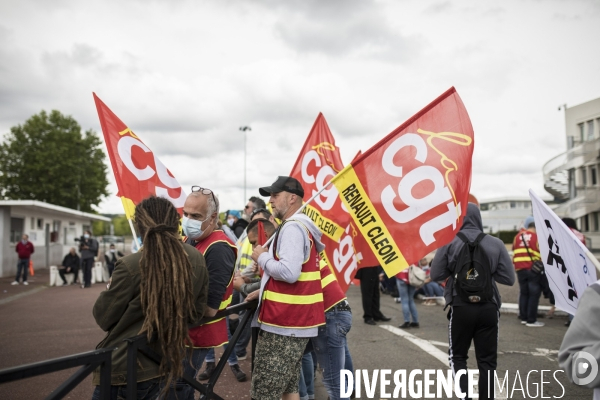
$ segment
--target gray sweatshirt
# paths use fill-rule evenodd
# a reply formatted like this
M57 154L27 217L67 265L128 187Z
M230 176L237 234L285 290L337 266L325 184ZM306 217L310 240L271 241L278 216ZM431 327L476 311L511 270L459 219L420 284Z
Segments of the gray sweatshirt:
M444 296L447 304L458 306L467 304L458 296L454 286L454 275L458 254L464 243L459 237L455 237L452 242L438 249L432 262L430 273L431 280L440 281L449 278L444 291ZM487 235L480 241L480 246L484 249L491 264L491 270L493 279L492 284L494 292L494 302L499 309L501 305L501 297L495 282L511 286L515 283L515 273L513 264L504 244L501 240L492 236ZM460 231L465 234L469 241L474 241L483 230L480 210L474 203L468 203L467 212Z
M290 283L296 282L300 275L304 261L309 257L310 249L310 242L304 226L309 230L313 238L317 253L321 252L325 247L321 241L321 232L307 216L300 213L289 218L281 228L277 242L277 253L279 260L275 260L273 256L274 246L270 246L269 251L260 255L257 262L264 272L260 287L260 298L269 279L275 279ZM309 337L316 337L318 333L318 327L302 329L276 327L264 324L259 324L257 320L258 312L256 312L253 326L259 326L263 330L284 336Z
M581 362L574 365L575 355L579 352L586 352L594 358L596 362L596 366L600 366L600 280L589 286L584 292L582 296L577 309L577 313L565 335L559 351L558 358L560 367L564 369L565 373L570 381L573 382L573 367L578 368ZM600 371L597 370L596 378L583 386L594 389L594 400L600 400ZM586 379L590 374L585 374L581 378ZM589 359L587 364L592 365ZM577 359L582 359L581 354Z

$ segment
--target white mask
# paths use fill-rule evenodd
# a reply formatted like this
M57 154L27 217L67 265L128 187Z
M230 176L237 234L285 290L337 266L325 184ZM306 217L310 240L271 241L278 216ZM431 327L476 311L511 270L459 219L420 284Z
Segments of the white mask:
M231 228L235 222L236 221L232 218L228 218L227 221L227 223Z
M182 222L182 228L185 235L193 240L195 240L200 237L203 233L202 224L209 219L209 216L203 221L194 220L184 216Z
M89 234L85 234L83 235L85 239L89 239L90 235Z

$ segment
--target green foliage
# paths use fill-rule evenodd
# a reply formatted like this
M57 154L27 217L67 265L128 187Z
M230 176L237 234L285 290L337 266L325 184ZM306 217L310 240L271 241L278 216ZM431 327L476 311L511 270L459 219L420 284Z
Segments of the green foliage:
M114 235L119 236L132 236L131 230L129 224L129 223L125 215L119 215L121 216L116 216L112 219L112 223L114 226Z
M65 116L55 109L49 115L44 111L29 118L24 124L13 127L0 145L0 198L14 200L37 200L87 212L93 212L92 206L99 204L102 198L108 195L107 167L104 163L104 153L101 148L102 142L92 129L82 133L81 126L70 116Z

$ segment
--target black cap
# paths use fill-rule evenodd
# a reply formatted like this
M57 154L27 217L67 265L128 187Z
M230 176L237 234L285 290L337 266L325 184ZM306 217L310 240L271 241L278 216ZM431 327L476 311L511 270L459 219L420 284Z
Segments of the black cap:
M304 197L304 191L300 182L296 179L292 177L284 176L279 176L275 182L271 186L259 188L259 193L263 196L269 196L273 193L278 193L283 191L298 195L302 198Z

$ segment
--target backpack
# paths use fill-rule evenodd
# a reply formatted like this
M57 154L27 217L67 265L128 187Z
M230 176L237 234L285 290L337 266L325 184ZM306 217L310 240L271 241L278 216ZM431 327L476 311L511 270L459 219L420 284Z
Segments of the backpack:
M455 268L454 283L457 293L463 301L469 303L492 302L494 295L492 281L490 262L484 250L480 245L481 240L487 235L483 232L478 235L474 242L470 242L462 232L458 232L457 235L464 243L458 254Z
M426 277L426 272L421 269L421 268L411 265L409 268L408 275L409 285L414 287L418 289L424 286Z

